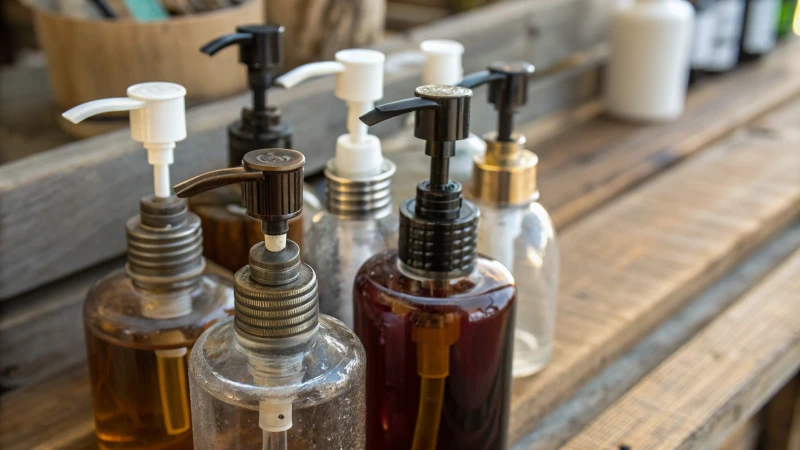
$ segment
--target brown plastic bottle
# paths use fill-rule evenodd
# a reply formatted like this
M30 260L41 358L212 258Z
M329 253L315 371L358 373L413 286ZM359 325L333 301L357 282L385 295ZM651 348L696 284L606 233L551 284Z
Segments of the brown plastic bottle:
M371 450L506 449L511 384L516 288L510 273L500 262L477 255L478 207L461 198L461 185L448 178L449 158L455 154L455 141L467 138L469 131L469 109L472 90L462 87L433 85L416 88L415 98L379 106L360 118L369 125L410 112L415 112L415 135L426 141L426 155L431 156L430 179L418 184L416 197L405 201L400 207L399 248L378 253L366 262L356 275L353 289L355 330L367 352L367 448Z

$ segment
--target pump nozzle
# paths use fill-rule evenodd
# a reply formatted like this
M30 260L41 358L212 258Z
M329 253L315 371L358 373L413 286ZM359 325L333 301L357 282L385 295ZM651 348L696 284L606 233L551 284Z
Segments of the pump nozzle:
M526 62L498 62L490 65L487 70L476 72L465 77L458 85L471 89L484 84L489 84L488 101L493 104L498 113L497 141L502 142L512 142L513 124L513 115L523 106L527 104L527 93L528 81L534 70L534 66Z
M303 203L303 168L306 158L298 151L285 149L263 149L249 152L243 157L242 166L208 172L178 184L175 188L178 197L185 198L222 186L242 183L242 202L248 216L262 221L262 229L265 235L265 245L271 250L285 245L285 236L288 231L288 220L301 214Z
M128 98L112 98L93 101L75 107L61 114L68 120L74 123L78 123L92 116L103 113L118 111L130 111L130 123L131 135L134 140L141 142L148 152L148 163L154 166L154 193L156 197L165 198L171 195L170 184L169 167L174 161L173 150L176 142L186 139L185 103L184 99L186 92L185 88L178 84L162 82L151 82L132 85L127 90Z
M334 162L337 175L348 178L358 178L374 176L380 174L383 161L380 139L367 133L367 127L359 120L359 116L374 108L374 102L383 97L384 55L379 51L363 49L349 49L336 52L334 61L311 63L298 67L278 78L275 83L286 88L291 88L310 78L332 74L336 74L335 95L347 103L348 112L347 127L348 133L338 137Z

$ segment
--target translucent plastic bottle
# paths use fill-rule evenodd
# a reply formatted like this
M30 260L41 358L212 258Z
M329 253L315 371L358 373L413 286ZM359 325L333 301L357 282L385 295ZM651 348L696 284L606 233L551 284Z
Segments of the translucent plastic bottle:
M176 187L179 196L190 196L228 184L242 183L244 207L250 217L261 220L265 239L250 250L249 263L237 272L234 278L235 304L234 318L218 325L201 336L191 355L190 378L195 450L248 449L258 448L275 450L314 449L318 450L363 449L365 444L365 355L361 343L345 325L318 312L318 279L311 267L301 262L299 245L286 238L289 220L302 212L303 156L297 151L281 149L267 149L246 153L242 166L203 174Z

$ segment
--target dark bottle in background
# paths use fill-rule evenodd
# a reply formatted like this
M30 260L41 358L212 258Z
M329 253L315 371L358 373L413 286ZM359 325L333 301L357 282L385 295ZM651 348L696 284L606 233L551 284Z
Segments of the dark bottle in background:
M714 9L715 0L689 0L695 10L695 18L690 57L690 75L689 79L691 83L702 77L711 64L714 56L714 50L716 35L715 22L716 24L716 15Z
M739 59L741 61L747 61L756 59L770 52L775 47L777 39L778 18L780 11L780 0L747 0L744 17L744 21Z
M745 0L716 0L713 5L712 10L714 14L715 27L713 51L713 55L705 71L711 73L720 73L732 70L738 64L742 32L744 22Z

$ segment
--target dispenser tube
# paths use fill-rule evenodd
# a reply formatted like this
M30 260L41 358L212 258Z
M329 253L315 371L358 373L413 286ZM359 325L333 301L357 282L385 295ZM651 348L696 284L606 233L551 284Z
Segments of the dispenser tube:
M172 435L182 434L191 428L190 411L187 386L185 358L187 351L186 347L177 349L159 350L155 351L156 357L158 382L164 422L167 434Z

